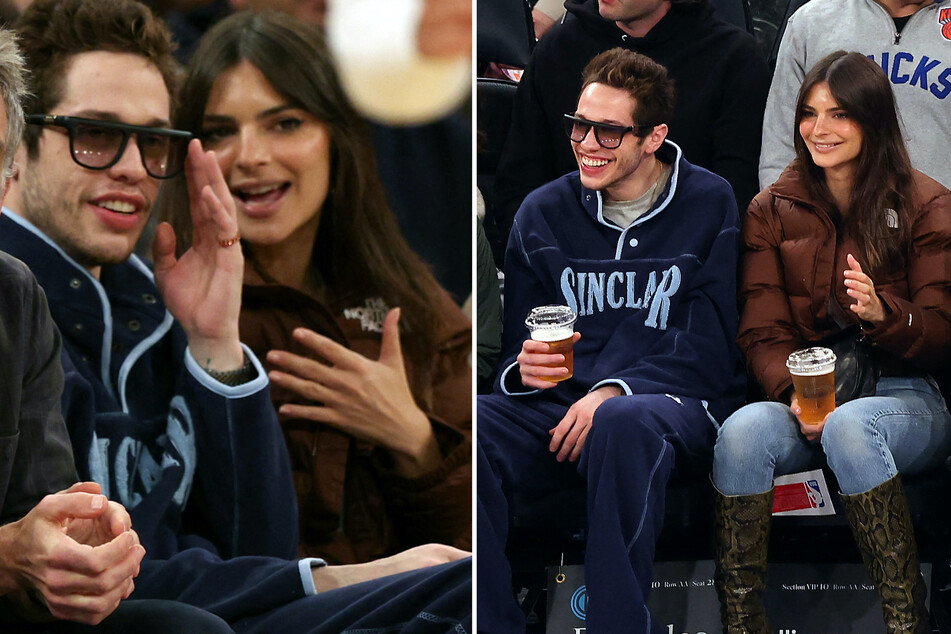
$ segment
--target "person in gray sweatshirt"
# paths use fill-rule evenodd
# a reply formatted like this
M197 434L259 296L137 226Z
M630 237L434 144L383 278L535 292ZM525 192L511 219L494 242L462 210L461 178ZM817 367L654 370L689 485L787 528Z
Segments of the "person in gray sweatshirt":
M883 67L894 91L907 147L914 167L951 188L951 163L946 152L951 144L951 0L812 0L795 12L789 20L781 44L766 107L759 170L760 187L764 188L772 184L795 155L793 147L796 96L805 72L826 55L836 50L859 51Z

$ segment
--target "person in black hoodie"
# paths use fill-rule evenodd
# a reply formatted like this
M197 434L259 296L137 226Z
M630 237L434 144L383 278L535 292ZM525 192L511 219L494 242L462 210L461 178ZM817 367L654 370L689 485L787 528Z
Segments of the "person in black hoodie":
M566 0L567 15L540 40L518 87L509 134L495 181L494 202L486 228L498 256L504 247L517 209L528 192L578 167L564 132L563 115L573 111L582 84L582 69L595 55L618 46L638 52L665 66L675 83L676 101L668 137L682 148L685 158L725 178L732 185L740 211L744 209L759 190L757 172L763 116L771 76L752 36L718 18L708 0Z

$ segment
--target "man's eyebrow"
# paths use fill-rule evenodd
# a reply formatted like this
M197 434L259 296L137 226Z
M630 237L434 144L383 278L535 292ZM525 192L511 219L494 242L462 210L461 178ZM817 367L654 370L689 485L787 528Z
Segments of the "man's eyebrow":
M630 124L623 123L619 121L615 120L608 120L600 121L592 119L579 115L577 115L581 118L592 123L597 124L605 125L615 127L628 127Z
M143 123L132 124L127 121L122 120L115 112L94 110L83 110L69 115L71 116L93 119L109 122L120 123L145 127L170 128L172 123L167 119L155 118Z

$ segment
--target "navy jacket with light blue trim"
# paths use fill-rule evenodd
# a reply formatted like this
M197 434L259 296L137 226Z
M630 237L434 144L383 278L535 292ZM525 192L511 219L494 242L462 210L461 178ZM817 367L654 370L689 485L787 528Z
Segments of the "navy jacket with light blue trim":
M177 599L207 608L229 619L268 610L305 594L297 558L298 528L296 502L285 443L271 402L266 375L255 356L245 349L259 372L256 380L236 388L223 385L208 376L188 354L185 334L164 307L148 267L134 256L124 264L102 267L101 284L26 221L4 208L0 221L0 248L28 264L46 293L53 318L63 336L65 383L63 411L73 445L80 478L98 481L106 494L129 509L134 527L147 551L134 597Z
M601 193L582 187L577 170L530 193L517 213L506 252L503 352L505 359L498 389L513 396L535 393L522 386L515 360L528 333L523 321L531 308L546 304L569 304L579 316L574 329L583 335L575 346L573 378L536 396L569 405L592 389L608 384L619 386L626 394L668 394L703 399L716 422L722 422L742 401L745 383L740 355L735 342L737 327L736 275L739 249L739 219L733 191L724 179L683 159L679 147L667 140L657 156L673 167L665 189L651 210L623 229L602 218Z

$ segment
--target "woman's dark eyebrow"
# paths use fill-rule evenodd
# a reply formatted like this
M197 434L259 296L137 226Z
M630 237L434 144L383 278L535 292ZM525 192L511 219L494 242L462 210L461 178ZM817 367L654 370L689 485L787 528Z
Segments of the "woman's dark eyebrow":
M232 117L223 115L207 114L203 116L203 123L233 123L236 121Z
M279 113L285 110L296 109L295 107L289 104L281 104L272 107L258 113L255 117L256 120L261 120ZM231 116L214 114L204 114L203 121L207 123L234 123L235 119Z
M255 118L259 120L272 116L281 112L285 110L295 109L295 107L288 104L281 104L276 106L269 108L259 113Z

